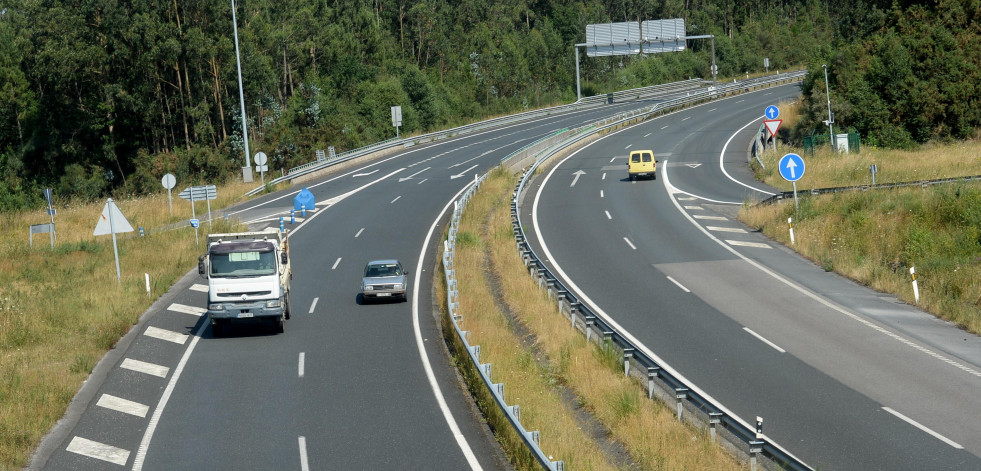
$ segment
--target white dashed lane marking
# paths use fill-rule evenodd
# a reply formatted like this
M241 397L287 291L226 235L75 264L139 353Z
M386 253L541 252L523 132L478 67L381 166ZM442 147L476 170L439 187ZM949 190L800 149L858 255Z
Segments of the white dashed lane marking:
M172 303L168 308L168 310L196 316L200 317L207 312L207 309L199 307L185 305L176 303Z
M154 364L128 358L123 360L120 367L134 371L155 376L165 379L169 372L169 368L164 366Z
M97 442L76 436L72 440L68 446L67 451L74 453L108 462L122 466L126 465L130 452L124 449Z
M337 268L342 259L340 256L335 262L332 267L331 269L334 270Z
M187 335L151 326L147 328L144 334L151 337L183 345L189 336Z
M143 418L145 418L149 408L148 406L122 398L107 394L103 394L97 403L97 406Z

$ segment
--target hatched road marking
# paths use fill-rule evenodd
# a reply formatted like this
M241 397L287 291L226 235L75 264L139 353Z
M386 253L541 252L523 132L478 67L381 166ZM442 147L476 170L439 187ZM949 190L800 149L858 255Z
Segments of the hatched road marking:
M130 452L126 450L76 436L72 440L66 449L70 452L124 466L128 460Z
M131 359L127 358L123 360L120 366L123 368L142 373L160 377L165 379L169 371L168 367Z
M199 307L185 305L176 303L172 303L168 308L168 310L183 313L192 315L200 317L207 312L207 309Z
M145 418L149 408L148 406L132 401L107 394L103 394L97 403L98 406L109 409L143 418Z
M694 215L692 216L696 219L711 220L716 220L723 221L728 220L728 218L721 216L699 215Z
M189 336L188 335L166 330L151 326L147 328L144 334L151 337L175 343L183 345Z
M706 226L707 230L720 232L741 233L745 233L748 232L741 228L724 227L714 226Z
M771 249L772 248L769 244L762 243L743 241L729 240L725 240L725 242L731 245L736 246L750 247Z
M189 289L194 291L203 292L208 292L208 287L207 285L199 284L193 284Z

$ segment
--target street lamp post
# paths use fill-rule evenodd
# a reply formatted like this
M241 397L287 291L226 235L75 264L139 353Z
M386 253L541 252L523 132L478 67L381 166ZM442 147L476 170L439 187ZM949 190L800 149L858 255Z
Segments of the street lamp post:
M831 112L830 97L830 91L828 83L828 79L827 68L826 64L823 64L826 86L827 101L828 107L828 114L829 118L826 122L829 127L830 140L833 150L836 149L836 141L835 136L833 132L833 116Z
M250 167L249 158L249 141L247 132L246 111L243 88L241 65L238 41L237 30L236 10L235 1L231 0L233 20L233 31L235 43L236 60L237 64L239 90L242 119L242 127L244 143L245 159L245 165L243 169L243 179L244 177L244 170Z

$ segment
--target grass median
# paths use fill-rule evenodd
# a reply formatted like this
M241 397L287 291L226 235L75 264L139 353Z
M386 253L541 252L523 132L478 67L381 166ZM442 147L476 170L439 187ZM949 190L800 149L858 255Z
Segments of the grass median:
M0 469L23 469L43 437L64 414L68 405L99 360L128 332L154 300L197 264L197 255L203 252L206 233L241 229L227 222L217 214L213 230L205 222L199 233L199 243L195 243L194 230L185 224L191 216L190 203L175 197L171 215L167 195L117 199L116 204L135 232L116 234L121 280L117 281L111 235L92 236L106 202L58 204L54 249L48 234L36 234L31 248L27 227L50 221L43 211L0 214L3 230L0 234ZM219 188L217 200L211 201L213 210L233 204L252 186L239 184ZM203 220L207 210L205 202L197 202L197 216ZM145 273L150 279L150 293L146 289ZM163 228L174 225L181 227L169 230ZM144 227L144 237L139 234L139 227Z
M540 430L542 449L556 460L564 460L567 469L627 469L726 470L746 467L710 441L706 432L678 421L670 407L648 399L642 385L624 377L620 358L584 339L557 311L556 306L529 276L516 250L509 213L510 196L518 177L498 168L489 177L465 209L457 237L456 271L460 294L461 327L470 332L470 343L481 347L481 361L492 363L493 382L504 382L506 403L520 405L522 424L529 430ZM486 393L479 377L472 372L469 384L517 469L538 469L521 448ZM464 367L469 360L462 351L457 360Z

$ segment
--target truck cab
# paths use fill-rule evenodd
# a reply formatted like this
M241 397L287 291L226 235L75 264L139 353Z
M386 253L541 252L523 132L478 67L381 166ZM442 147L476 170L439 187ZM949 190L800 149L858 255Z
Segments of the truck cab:
M208 235L208 252L199 258L199 275L208 280L208 295L207 314L211 322L213 335L219 336L229 322L242 319L270 319L279 333L284 332L284 321L290 317L290 305L289 298L291 271L288 253L288 237L271 227L265 231L240 233L212 234Z

